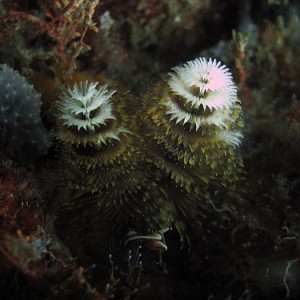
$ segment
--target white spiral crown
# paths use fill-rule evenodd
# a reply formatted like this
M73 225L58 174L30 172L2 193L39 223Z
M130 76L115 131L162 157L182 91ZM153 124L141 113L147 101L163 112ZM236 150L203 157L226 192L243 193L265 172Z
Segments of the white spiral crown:
M193 125L197 132L202 125L209 126L213 125L223 131L222 134L216 134L225 142L235 146L239 144L242 134L228 129L228 124L236 122L233 116L233 110L238 108L237 99L237 88L233 81L231 73L227 67L216 60L202 58L198 58L185 64L182 66L178 66L172 69L173 72L169 73L170 77L168 81L168 84L172 93L163 104L166 106L166 114L170 116L170 121L174 120L176 124L184 124L189 123Z
M109 129L108 122L112 120L117 120L113 112L114 107L111 101L112 95L117 91L107 89L107 85L103 85L96 89L97 83L85 81L78 84L75 83L72 89L68 87L68 90L62 93L59 97L59 101L57 105L57 109L58 111L57 116L63 126L67 128L74 129L79 133L84 133L91 137L94 133L92 141L96 144L107 144L107 140L111 139L120 140L119 135L121 132L130 133L129 129L119 126ZM79 138L77 139L73 139L74 143L87 143L90 138ZM66 138L64 134L63 139Z
M210 110L214 109L229 107L233 104L237 96L237 89L232 79L232 76L228 68L215 60L203 58L199 58L188 62L181 67L177 67L173 68L174 73L170 73L171 78L169 81L169 85L173 92L185 98L187 102L190 102L193 107L198 108L203 105L204 111L207 106Z
M106 124L107 121L111 119L116 119L112 112L112 104L110 101L111 96L117 91L113 90L108 90L107 85L101 86L98 90L96 87L98 83L90 83L86 81L84 82L80 82L79 85L75 84L72 89L68 88L67 92L62 93L58 107L59 111L58 117L63 121L63 125L70 127L75 127L79 130L83 129L86 131L94 132L96 128Z

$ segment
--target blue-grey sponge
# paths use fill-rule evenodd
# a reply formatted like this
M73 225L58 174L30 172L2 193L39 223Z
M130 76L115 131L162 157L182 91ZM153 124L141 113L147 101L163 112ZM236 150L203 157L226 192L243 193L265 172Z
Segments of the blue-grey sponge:
M40 95L34 90L33 86L28 83L26 79L7 65L3 63L0 67L0 136L1 148L8 152L15 153L24 153L28 154L33 158L40 156L45 155L51 143L51 139L49 134L42 124L40 113L41 101Z

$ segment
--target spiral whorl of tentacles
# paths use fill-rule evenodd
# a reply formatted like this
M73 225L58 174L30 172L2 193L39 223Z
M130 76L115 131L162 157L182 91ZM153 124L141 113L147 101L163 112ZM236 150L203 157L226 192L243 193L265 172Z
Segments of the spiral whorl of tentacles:
M76 190L67 206L69 210L78 211L79 217L97 224L101 220L110 224L111 228L121 227L132 223L138 223L138 219L155 230L159 229L162 222L159 211L163 205L167 211L169 206L165 205L165 193L158 187L156 183L144 174L147 164L143 164L143 143L136 136L136 123L130 96L126 93L110 89L105 85L97 88L97 83L80 82L62 93L56 105L57 109L57 119L55 133L56 138L61 142L60 150L63 163L68 165L68 170L65 175L69 180L71 189ZM164 218L168 219L168 212Z
M188 227L194 227L197 232L205 219L217 223L216 212L231 211L232 207L230 203L237 191L236 187L242 168L242 162L238 149L242 136L241 108L237 96L237 89L227 68L215 60L200 58L173 69L169 74L161 76L157 82L144 95L142 101L134 101L128 93L108 89L106 85L98 88L96 83L80 83L62 93L57 104L57 120L55 132L56 138L61 141L62 160L69 166L70 187L74 190L81 190L68 202L68 207L77 212L78 217L98 224L100 219L112 229L133 228L140 233L158 230L174 224L183 238L187 236ZM222 212L221 223L228 218Z
M215 194L230 193L235 194L235 187L242 168L242 162L237 148L241 141L242 135L241 131L243 124L240 105L237 96L237 89L227 68L218 61L210 59L200 58L175 68L168 74L163 76L152 86L144 97L145 112L150 151L153 163L162 171L164 180L177 186L183 194L176 204L183 213L190 211L188 202L195 198L200 202L199 198L203 198L203 208L223 203L216 201L219 197Z
M107 89L107 86L102 86L97 90L97 83L90 83L86 81L74 85L73 89L69 88L59 96L59 100L57 103L57 121L55 135L58 139L64 142L63 146L64 160L70 165L74 167L73 173L79 175L74 177L74 183L76 188L91 190L96 190L104 185L115 184L116 177L118 172L122 172L122 164L126 164L126 159L132 155L131 133L128 127L129 123L128 117L116 109L113 104L114 96L117 91ZM80 172L86 172L86 181L81 179ZM98 172L103 173L103 176L97 176ZM114 167L112 172L111 164ZM107 168L107 172L103 171Z

